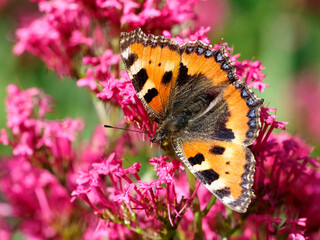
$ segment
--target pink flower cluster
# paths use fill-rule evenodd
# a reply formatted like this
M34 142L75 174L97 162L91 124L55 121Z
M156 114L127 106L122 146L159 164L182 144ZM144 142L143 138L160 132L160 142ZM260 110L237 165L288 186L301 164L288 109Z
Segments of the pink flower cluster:
M99 217L105 220L127 226L131 230L135 232L142 227L145 236L152 235L156 228L159 231L163 230L163 226L169 221L173 229L180 220L179 219L184 213L190 205L195 193L190 197L184 197L179 195L175 188L175 179L174 175L176 171L180 172L183 168L181 162L174 159L170 162L166 162L170 157L162 157L150 159L149 163L153 165L158 177L156 180L148 181L142 181L138 174L141 167L141 163L135 163L128 168L123 168L123 161L114 152L105 159L100 163L93 163L87 171L80 171L77 180L77 189L72 192L73 199L79 198L88 203Z
M39 10L43 15L33 21L27 26L18 29L16 35L17 39L17 43L13 49L14 53L19 55L26 51L28 51L42 59L49 68L53 69L61 76L70 76L77 77L81 74L74 64L80 64L80 62L76 62L80 52L86 55L100 55L103 49L111 48L110 42L112 37L118 36L120 33L121 26L126 26L127 31L132 30L139 26L143 26L147 29L152 31L162 29L171 29L175 24L179 24L196 17L193 8L198 0L171 0L163 1L149 0L142 3L130 0L110 0L106 1L100 0L91 0L87 1L79 0L66 0L42 1L38 2ZM108 38L104 37L107 33L112 35Z
M56 159L68 159L71 154L70 145L75 138L75 133L81 131L83 127L82 121L78 120L66 119L63 121L48 121L44 119L46 113L52 110L50 104L52 100L39 89L33 88L24 91L20 91L15 85L9 85L7 89L9 95L6 102L8 114L7 126L11 131L13 136L13 140L9 139L6 131L2 128L1 132L0 141L5 145L11 145L13 149L13 156L30 156L35 154L35 151L39 150L45 147L49 149L55 155Z
M284 129L285 123L275 121L276 115L269 115L267 111L273 112L275 110L263 108L261 111L262 130L257 140L251 148L257 160L254 187L256 198L250 207L251 215L244 224L244 228L247 228L246 237L250 238L254 236L258 238L275 239L279 236L288 236L288 239L306 239L305 236L319 236L319 233L310 234L320 220L316 217L313 217L311 212L320 210L316 202L320 200L319 188L316 183L320 181L319 176L320 159L308 157L313 149L305 144L301 139L293 137L286 133L275 135L271 133L274 128Z
M49 121L45 119L45 115L51 110L51 98L38 89L33 88L21 91L14 85L9 85L7 89L8 93L8 97L6 102L8 114L7 126L10 131L9 135L6 130L2 129L0 138L3 145L9 145L13 148L12 157L4 157L0 163L1 167L0 180L0 189L3 196L10 204L10 208L6 207L8 214L4 217L20 219L19 230L29 239L40 239L51 238L57 236L63 236L65 230L63 226L72 226L72 217L77 211L82 212L74 204L70 203L70 190L66 186L68 181L70 184L75 181L68 176L72 176L72 168L75 162L75 154L72 148L72 143L83 127L82 121L78 120L66 119L62 121ZM10 228L8 227L2 231L7 231L10 237Z
M19 29L16 31L17 43L13 48L14 53L19 55L26 51L28 51L42 59L48 67L54 69L60 76L65 75L74 75L73 60L79 52L81 48L88 48L93 45L93 41L89 36L91 20L89 16L85 14L81 6L76 3L76 1L68 0L56 0L54 1L38 1L39 11L44 14L42 17L34 20L30 24Z

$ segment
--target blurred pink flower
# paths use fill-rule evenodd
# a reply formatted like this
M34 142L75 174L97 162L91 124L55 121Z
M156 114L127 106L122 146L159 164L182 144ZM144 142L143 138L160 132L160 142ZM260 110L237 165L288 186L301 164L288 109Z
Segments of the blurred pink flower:
M313 220L318 221L308 213L320 210L315 208L315 203L316 199L320 199L317 189L316 182L319 181L318 177L320 159L308 157L312 149L298 138L295 138L287 134L275 135L266 133L263 141L258 141L253 145L252 149L255 154L257 163L254 185L256 197L255 202L250 209L254 209L252 223L248 219L248 224L254 225L256 230L256 235L267 236L275 234L276 232L281 233L299 234L304 237L306 229L313 229ZM262 224L254 218L261 217L264 213L269 220L269 215L274 216L278 216L285 220L285 223L281 224L277 221L277 231L272 227L267 224L265 228L265 235L261 231ZM310 193L305 192L306 189L311 189ZM312 197L308 196L312 191ZM307 199L311 202L307 205Z
M35 154L35 152L45 146L49 149L54 156L58 165L58 159L72 159L71 143L75 138L75 133L81 131L83 127L82 121L78 120L66 119L63 121L48 121L44 119L45 115L51 110L51 105L52 99L41 91L39 89L33 88L27 90L21 91L14 85L9 85L7 89L9 95L6 102L8 114L7 126L12 132L14 140L8 139L6 132L3 128L1 131L1 135L2 143L6 145L9 144L13 147L13 154L16 156L30 156ZM46 161L48 160L40 156L37 161ZM19 138L19 142L15 140Z
M72 59L79 51L82 45L89 47L93 44L93 40L89 37L90 24L91 20L84 12L82 8L73 0L56 0L52 1L38 1L39 11L43 13L42 17L33 21L27 26L18 29L16 33L17 43L14 47L13 52L18 55L22 54L24 51L28 51L42 59L48 67L54 69L58 75L72 75L73 73Z
M38 89L34 88L20 91L15 85L9 85L7 101L8 123L8 130L1 129L1 144L13 146L13 156L2 158L0 164L0 187L1 195L8 202L9 210L2 209L0 219L4 216L19 220L15 226L8 227L0 223L0 232L5 237L17 227L27 239L44 239L64 236L67 231L69 236L79 236L84 229L80 226L76 229L72 230L76 216L87 213L82 207L75 203L70 203L70 193L75 184L75 172L87 167L94 162L100 162L107 143L105 137L103 127L98 128L90 142L83 146L83 150L76 152L72 147L76 134L82 130L83 126L82 121L74 120L68 118L62 121L49 121L45 119L47 112L51 110L51 98ZM94 217L89 216L88 220Z
M2 193L10 203L13 210L12 216L22 218L20 229L30 239L34 237L41 238L49 238L55 236L57 233L53 227L55 223L62 221L69 221L70 213L72 206L70 202L68 193L64 187L60 185L55 176L43 169L39 169L31 165L25 157L14 157L1 163L1 169L0 188ZM56 203L59 203L59 208L56 207Z
M295 109L293 110L296 116L298 116L298 122L302 131L307 133L309 138L317 142L320 142L320 130L319 126L320 118L319 104L320 100L320 91L319 76L308 72L303 72L298 78L298 82L294 84L293 94L292 100L295 104Z
M229 1L225 0L200 0L196 6L196 10L197 16L195 22L197 26L209 26L214 29L215 29L215 32L219 32L219 31L223 26L228 19L229 18L230 10L230 5Z
M6 5L7 1L8 0L0 0L0 12L5 5ZM0 234L0 236L1 236L1 235Z

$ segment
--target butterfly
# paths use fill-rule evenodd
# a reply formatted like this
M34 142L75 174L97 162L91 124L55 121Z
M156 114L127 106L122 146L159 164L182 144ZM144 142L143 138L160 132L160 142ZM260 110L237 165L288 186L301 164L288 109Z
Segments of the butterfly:
M245 213L254 195L251 189L254 180L255 164L255 158L248 147L257 137L261 126L260 121L260 110L263 100L256 97L245 82L238 80L236 73L236 68L227 55L226 47L222 46L217 50L199 40L179 45L171 39L161 36L147 35L139 28L129 33L123 32L120 36L120 51L123 62L137 94L151 119L158 123L158 128L151 142L170 141L176 154L200 182L228 207L237 212Z

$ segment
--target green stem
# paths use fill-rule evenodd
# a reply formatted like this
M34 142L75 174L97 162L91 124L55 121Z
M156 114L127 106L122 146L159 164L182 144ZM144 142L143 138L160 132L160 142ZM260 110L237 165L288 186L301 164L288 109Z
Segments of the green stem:
M147 239L157 240L161 240L163 238L155 236L148 233L140 228L137 229L130 226L126 226L128 229L140 235L141 235Z
M197 194L196 193L192 202L192 208L194 219L193 225L194 229L194 239L200 240L204 238L204 234L202 230L202 212L201 214L199 199ZM195 178L191 172L189 171L187 171L187 179L188 181L190 194L194 192L196 188L196 182Z
M96 109L96 112L98 116L100 123L108 123L108 119L107 115L108 115L106 111L105 104L101 101L94 97L91 98L95 109Z
M216 200L216 198L213 194L209 202L205 208L202 212L202 215L203 217L206 216L206 215L214 204L215 204Z

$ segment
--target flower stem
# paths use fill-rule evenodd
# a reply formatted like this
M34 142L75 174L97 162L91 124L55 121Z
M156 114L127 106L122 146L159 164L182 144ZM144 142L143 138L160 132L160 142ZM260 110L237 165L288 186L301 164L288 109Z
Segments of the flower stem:
M215 204L216 200L216 198L213 194L210 200L205 208L202 212L202 215L203 217L206 216L206 215L214 204Z
M201 212L200 207L199 199L197 194L195 194L195 195L192 202L192 208L194 219L193 225L194 231L194 239L198 239L200 240L204 238L204 235L202 229L202 218L203 216ZM196 180L192 173L189 171L187 171L187 178L189 186L189 189L190 193L194 192L196 188Z

